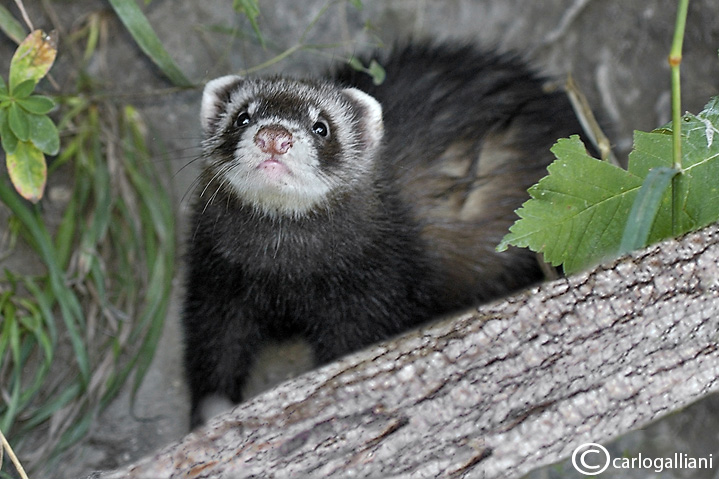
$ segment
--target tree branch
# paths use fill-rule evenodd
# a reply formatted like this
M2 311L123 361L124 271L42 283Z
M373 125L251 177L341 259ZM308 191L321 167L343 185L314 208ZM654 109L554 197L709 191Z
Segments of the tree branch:
M677 240L669 240L582 274L555 281L465 315L433 325L359 353L280 385L211 422L208 427L127 468L92 476L105 479L138 478L350 477L515 477L568 456L575 447L585 442L604 442L683 406L719 388L719 228L715 225Z

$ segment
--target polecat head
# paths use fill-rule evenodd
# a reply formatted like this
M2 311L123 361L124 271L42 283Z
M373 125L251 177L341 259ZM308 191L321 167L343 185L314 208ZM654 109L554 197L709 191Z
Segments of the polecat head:
M207 83L203 94L201 116L205 137L204 154L211 177L210 183L228 189L232 196L266 214L300 217L315 208L326 205L335 198L353 189L370 175L383 132L381 106L374 98L356 89L342 89L329 84L285 79L247 79L236 76L225 76Z

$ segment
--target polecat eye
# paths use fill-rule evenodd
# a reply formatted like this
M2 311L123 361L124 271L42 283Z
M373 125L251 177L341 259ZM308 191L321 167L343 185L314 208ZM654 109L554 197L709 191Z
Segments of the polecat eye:
M312 128L312 132L324 138L328 136L329 134L329 128L327 124L322 121L318 121L313 124Z
M242 128L247 126L251 122L251 118L248 112L246 111L241 111L237 116L235 120L235 126L239 128Z

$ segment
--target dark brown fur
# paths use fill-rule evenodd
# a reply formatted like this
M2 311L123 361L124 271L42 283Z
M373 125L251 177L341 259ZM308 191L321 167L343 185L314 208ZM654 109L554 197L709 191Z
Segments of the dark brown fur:
M412 46L400 49L381 60L388 76L383 84L375 87L367 76L347 68L333 74L331 83L272 80L260 83L238 79L225 85L204 113L208 138L205 144L208 165L202 180L190 237L185 311L186 365L192 396L193 426L203 421L198 406L205 397L218 394L237 402L256 353L267 341L300 335L310 343L322 363L446 313L503 295L542 278L535 256L528 251L514 249L498 254L494 249L517 216L513 213L528 197L526 189L541 177L552 158L549 148L555 140L581 130L563 93L545 93L542 80L516 59L462 46ZM234 160L245 130L229 121L246 108L245 96L255 98L252 122L283 115L310 130L314 122L303 105L312 105L334 135L308 141L319 160L316 171L333 185L324 203L299 214L269 214L229 183L230 174L221 168ZM341 89L350 85L372 95L382 106L384 134L380 145L374 141L382 129L379 120L369 120L370 105ZM350 122L348 133L339 132L342 123ZM337 108L348 112L340 122Z

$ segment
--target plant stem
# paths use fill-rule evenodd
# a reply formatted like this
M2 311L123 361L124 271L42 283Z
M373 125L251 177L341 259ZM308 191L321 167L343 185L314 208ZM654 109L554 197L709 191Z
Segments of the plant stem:
M24 5L22 0L15 0L16 5L20 11L23 18L23 19L30 30L31 32L35 30L31 20L30 19L27 13Z
M681 122L682 121L680 75L680 66L682 59L682 48L688 8L689 0L679 0L674 36L668 60L671 68L672 108L673 160L673 168L679 172L672 180L672 227L674 237L679 234L680 201L679 194L679 186L682 174Z
M0 448L2 448L6 451L18 473L22 479L29 479L23 468L20 462L16 456L9 443L1 431L0 432Z
M266 61L259 65L254 66L248 69L242 71L242 75L247 75L261 70L269 67L281 61L302 49L305 48L305 45L298 43L282 52L274 57Z

